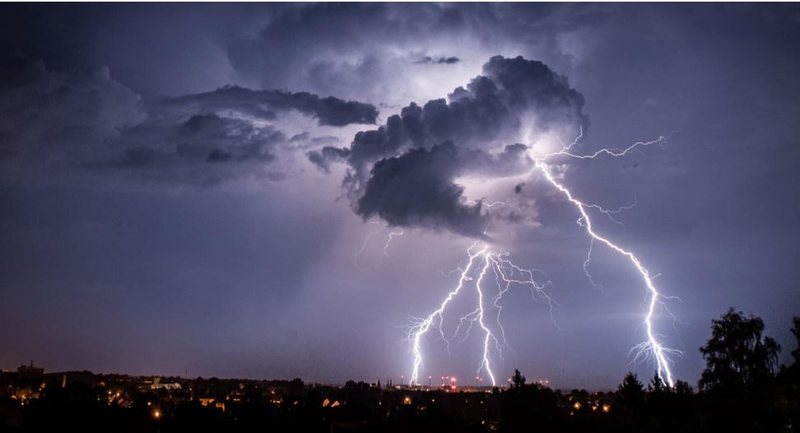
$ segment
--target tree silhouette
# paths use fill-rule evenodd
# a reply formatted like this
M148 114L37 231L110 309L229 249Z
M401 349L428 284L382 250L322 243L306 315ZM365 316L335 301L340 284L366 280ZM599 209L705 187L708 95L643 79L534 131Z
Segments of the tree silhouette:
M771 338L763 335L764 325L763 320L752 315L748 317L731 308L718 319L712 320L712 336L700 350L706 362L706 368L703 372L699 384L701 389L706 391L723 389L736 392L744 391L772 376L777 365L777 356L781 347Z
M529 431L534 424L539 432L557 431L559 411L558 400L556 393L549 389L538 384L526 384L526 377L516 368L508 390L502 394L501 409L502 419L501 432L525 432Z
M648 386L648 392L655 394L661 394L671 391L666 385L659 375L657 370Z
M514 375L511 380L510 388L514 389L518 389L523 388L526 382L526 377L523 375L521 373L518 369L515 369L515 371Z
M780 377L785 383L793 385L796 395L800 396L800 316L795 316L792 320L793 325L791 329L791 332L795 338L795 348L791 352L793 362L789 365L782 366L781 369ZM798 407L798 415L800 415L800 407Z
M622 383L618 386L618 395L622 403L626 406L633 409L639 408L644 401L645 392L643 384L638 379L637 375L629 371L624 378Z
M800 365L800 316L793 316L793 326L791 329L791 331L794 336L796 341L795 348L791 353L792 356L796 365Z
M674 392L679 395L693 395L693 390L691 386L687 381L679 380L675 382Z

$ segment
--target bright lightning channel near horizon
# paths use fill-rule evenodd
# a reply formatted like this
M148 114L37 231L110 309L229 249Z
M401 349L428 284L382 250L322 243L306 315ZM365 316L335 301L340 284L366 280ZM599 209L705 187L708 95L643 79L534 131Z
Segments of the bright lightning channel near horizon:
M482 334L482 349L477 371L478 379L487 375L492 386L497 386L497 376L492 366L492 353L502 356L502 348L507 345L501 319L502 308L500 301L505 293L516 285L527 286L534 298L543 299L549 304L551 317L554 303L545 290L550 281L537 281L536 276L546 279L542 272L519 267L512 262L508 252L493 250L486 242L476 241L466 251L468 259L466 265L457 269L459 276L457 284L445 297L438 308L425 317L416 319L409 327L408 335L413 361L409 384L413 386L419 385L419 376L423 363L422 338L432 329L436 329L449 350L452 340L464 333L463 340L468 337L472 328L476 323ZM641 147L666 144L666 138L662 137L648 142L637 142L623 149L612 149L604 148L590 154L575 154L572 149L582 137L582 131L573 142L557 151L538 158L531 156L534 162L532 171L536 171L575 208L578 214L577 224L587 232L590 241L583 269L591 283L596 286L589 271L589 267L595 243L603 245L626 259L639 274L647 290L648 299L643 321L647 339L633 348L634 362L642 358L654 360L658 377L670 386L674 386L674 375L670 366L671 356L682 354L679 350L667 348L660 341L653 325L653 319L658 306L666 307L663 302L667 299L657 288L649 271L632 251L624 248L596 231L589 213L590 209L600 212L615 222L614 214L631 206L613 210L581 201L560 181L555 165L548 161L558 157L577 159L593 159L604 156L611 157L622 157ZM446 336L443 326L445 312L449 304L468 287L476 291L478 304L475 309L459 319L459 323L453 335ZM485 293L490 283L494 290L490 296ZM494 324L488 324L490 313ZM497 329L498 336L491 328Z

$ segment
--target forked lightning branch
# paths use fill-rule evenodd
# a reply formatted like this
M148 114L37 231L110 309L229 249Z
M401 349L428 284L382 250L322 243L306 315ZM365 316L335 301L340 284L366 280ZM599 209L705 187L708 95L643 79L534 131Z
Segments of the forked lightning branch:
M481 334L481 351L477 361L478 378L487 377L493 386L497 386L497 375L494 369L493 358L500 356L506 343L505 332L501 322L502 298L514 286L528 287L533 297L546 300L552 315L553 301L545 290L550 281L536 281L537 272L519 267L511 261L509 253L495 250L484 241L476 241L467 250L468 261L458 269L459 277L457 284L444 298L437 308L426 317L415 320L409 328L408 339L411 345L412 363L409 385L418 385L420 375L424 366L423 340L433 329L449 348L454 339L468 337L473 328L477 327ZM613 219L614 210L609 210L595 204L588 204L576 197L560 178L553 160L558 158L591 159L606 157L622 157L639 148L666 142L664 137L648 142L637 142L623 149L610 149L604 148L589 154L574 153L573 149L582 136L582 132L576 140L557 151L538 158L531 155L534 165L531 174L536 171L568 202L574 206L578 216L577 223L589 236L589 244L584 269L589 279L593 281L588 267L596 243L603 245L623 258L638 272L648 296L643 319L646 340L632 349L635 353L635 360L642 358L653 360L659 377L670 386L674 386L675 379L670 364L672 355L679 355L680 351L667 348L661 343L653 322L659 306L664 306L665 297L656 286L649 271L634 253L596 231L589 213L593 210ZM443 327L447 308L461 293L473 289L476 293L477 304L474 310L459 319L454 335L447 335Z

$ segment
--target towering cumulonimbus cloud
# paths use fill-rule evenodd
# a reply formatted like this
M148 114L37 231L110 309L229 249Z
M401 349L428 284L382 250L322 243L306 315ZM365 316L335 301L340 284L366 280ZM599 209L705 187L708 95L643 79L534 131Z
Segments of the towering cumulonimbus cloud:
M332 161L347 162L348 168L344 183L355 212L366 219L377 216L393 226L446 230L471 237L482 238L489 218L481 201L471 203L463 196L464 188L455 182L462 175L496 178L520 174L530 167L531 161L521 140L535 141L530 135L565 129L573 131L589 123L583 111L584 99L580 93L570 87L566 78L553 72L549 67L538 61L494 56L484 65L482 74L472 79L467 86L457 88L444 99L430 100L422 106L411 103L377 129L357 132L349 148L326 147L308 154L311 161L326 170Z

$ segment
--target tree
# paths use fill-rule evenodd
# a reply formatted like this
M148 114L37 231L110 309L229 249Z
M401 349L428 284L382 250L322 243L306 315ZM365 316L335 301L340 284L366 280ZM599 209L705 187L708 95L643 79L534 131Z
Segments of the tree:
M520 389L525 386L526 381L526 377L523 375L521 373L518 369L515 369L515 371L514 375L511 380L510 388L515 389Z
M654 394L660 394L668 392L670 390L661 378L657 370L648 386L648 392Z
M791 353L792 356L796 365L800 365L800 316L793 316L793 327L790 329L795 338L796 342L795 349Z
M675 382L674 392L679 395L692 395L693 391L691 386L687 381L679 380Z
M777 356L781 347L771 338L763 335L764 325L763 320L752 315L748 316L731 308L718 319L712 320L712 336L700 350L706 362L706 368L703 372L699 384L701 389L706 391L724 389L734 391L745 391L771 377L777 366Z
M795 316L792 320L793 325L791 329L791 332L795 338L795 347L791 353L793 361L790 365L781 367L780 377L782 381L792 384L796 387L800 386L800 316Z
M618 386L618 395L624 405L634 409L639 407L643 403L645 394L644 386L638 379L637 375L629 371L624 378L622 383Z
M501 432L529 432L534 425L537 431L543 432L558 431L557 426L559 419L559 412L558 399L556 393L549 389L538 384L526 384L526 378L516 369L508 391L504 392L501 403Z

